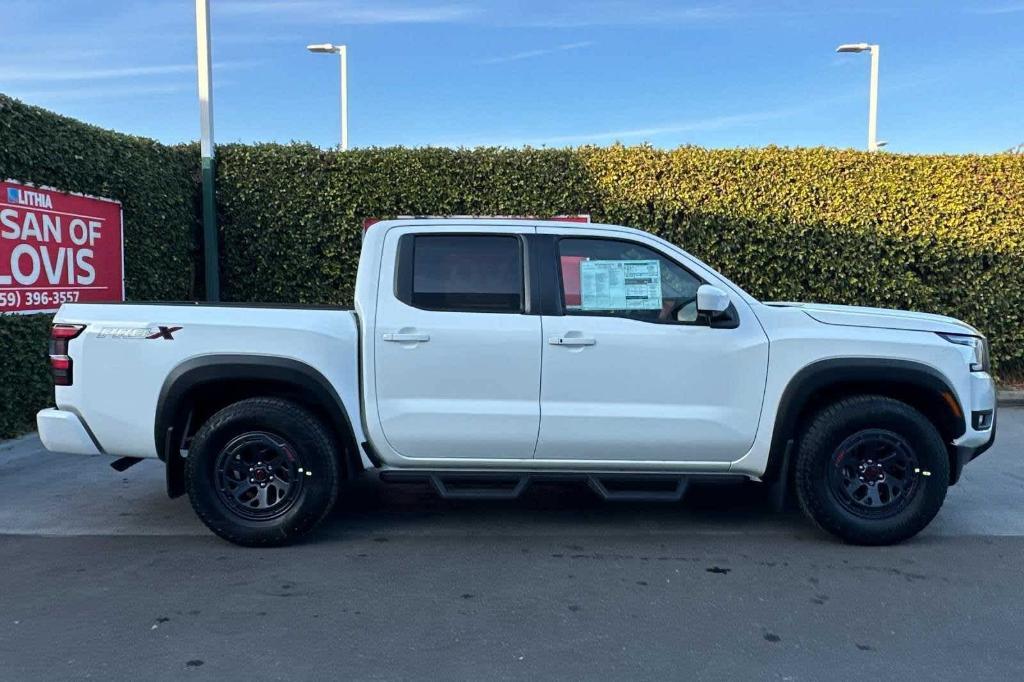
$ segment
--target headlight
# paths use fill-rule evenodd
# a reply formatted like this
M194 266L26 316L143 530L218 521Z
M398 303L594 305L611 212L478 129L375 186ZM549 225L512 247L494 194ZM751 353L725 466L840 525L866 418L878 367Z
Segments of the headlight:
M970 371L975 372L988 372L990 367L988 343L985 338L970 335L939 333L939 336L952 343L970 348L973 352L973 356L970 363Z

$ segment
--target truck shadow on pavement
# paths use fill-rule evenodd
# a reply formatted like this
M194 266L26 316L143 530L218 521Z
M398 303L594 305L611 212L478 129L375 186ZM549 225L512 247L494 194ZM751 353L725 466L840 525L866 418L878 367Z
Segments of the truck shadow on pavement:
M372 534L488 534L529 535L550 533L693 534L740 534L773 532L814 536L815 532L791 502L784 511L776 512L770 504L765 487L750 482L692 484L681 502L638 502L604 501L583 484L532 484L518 499L472 500L442 499L428 484L384 484L372 477L348 483L342 490L335 510L309 541L314 542L347 536Z

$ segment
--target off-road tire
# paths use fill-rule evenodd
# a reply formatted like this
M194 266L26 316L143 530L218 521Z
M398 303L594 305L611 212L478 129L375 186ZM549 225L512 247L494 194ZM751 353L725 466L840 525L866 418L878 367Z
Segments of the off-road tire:
M800 508L820 528L849 543L863 545L884 545L897 543L912 537L928 525L942 506L949 483L949 460L947 450L937 429L924 415L906 403L879 395L860 395L841 400L824 408L814 416L800 438L795 465L795 485ZM890 516L881 518L867 518L851 512L840 500L843 494L829 483L829 471L842 456L838 448L857 433L881 430L895 434L911 447L921 473L916 480L916 487L905 503Z
M200 519L210 530L225 540L242 546L275 546L289 543L307 534L330 512L337 498L340 475L337 448L331 434L320 420L300 405L279 398L251 398L234 403L220 410L204 423L192 440L186 463L186 487L193 508ZM296 484L296 492L288 507L274 518L246 518L230 506L219 490L218 459L228 446L249 434L269 434L287 445L286 451L294 457L293 465L302 481Z

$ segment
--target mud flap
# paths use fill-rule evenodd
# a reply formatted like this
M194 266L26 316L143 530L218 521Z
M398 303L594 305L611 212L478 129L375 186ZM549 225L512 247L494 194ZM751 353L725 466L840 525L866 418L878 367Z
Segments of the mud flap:
M770 484L769 495L769 499L773 510L777 512L784 511L786 503L790 476L790 462L795 440L791 439L787 441L783 454L780 467L776 474L775 480Z

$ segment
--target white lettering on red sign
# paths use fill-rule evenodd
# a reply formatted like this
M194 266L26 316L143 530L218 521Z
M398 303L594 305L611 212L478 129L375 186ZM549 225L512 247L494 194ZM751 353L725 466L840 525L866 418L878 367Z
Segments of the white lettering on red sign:
M62 303L80 301L123 301L123 229L120 203L7 181L0 184L0 314L55 311Z

